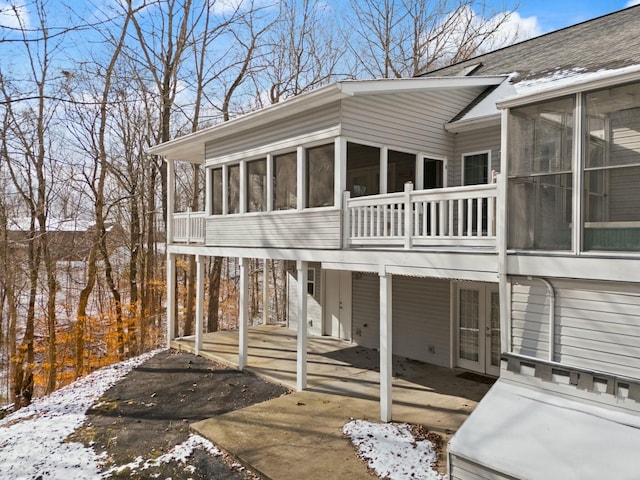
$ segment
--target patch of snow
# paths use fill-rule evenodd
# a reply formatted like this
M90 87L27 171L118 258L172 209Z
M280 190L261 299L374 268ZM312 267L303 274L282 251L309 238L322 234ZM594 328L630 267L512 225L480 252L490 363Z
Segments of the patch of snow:
M186 463L196 449L201 449L213 456L219 456L223 454L213 443L201 436L192 433L185 441L175 446L169 452L154 459L144 461L140 456L128 464L113 467L105 472L106 477L115 473L119 474L128 470L132 472L138 470L146 470L150 468L175 461L181 463ZM188 470L193 466L186 466L185 469Z
M557 89L569 86L575 84L585 83L634 72L640 71L640 65L633 65L617 69L603 69L595 71L586 71L586 69L581 67L576 67L572 69L549 72L547 76L535 79L522 81L515 84L516 91L518 96L525 96L543 92L547 90Z
M66 479L94 479L101 478L99 467L100 459L93 450L77 442L65 442L66 438L84 423L86 411L103 393L130 371L160 351L160 349L96 371L54 392L49 396L35 399L32 404L0 420L0 478L23 479L43 478Z
M433 468L437 460L437 451L430 440L416 440L408 424L377 424L362 420L353 420L344 425L343 432L356 447L358 454L379 477L394 480L409 480L418 478L426 480L444 480L448 477L439 473Z

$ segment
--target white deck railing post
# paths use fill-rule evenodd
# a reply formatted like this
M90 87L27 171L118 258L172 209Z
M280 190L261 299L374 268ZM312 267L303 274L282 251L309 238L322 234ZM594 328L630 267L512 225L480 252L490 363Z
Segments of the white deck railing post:
M350 191L343 191L343 225L342 238L343 248L349 248L352 228L351 225L351 212L349 204L350 196Z
M187 211L186 218L186 242L187 244L191 243L191 210L190 207Z
M411 193L413 190L413 182L407 182L404 186L404 247L409 250L412 246L413 228L413 218Z

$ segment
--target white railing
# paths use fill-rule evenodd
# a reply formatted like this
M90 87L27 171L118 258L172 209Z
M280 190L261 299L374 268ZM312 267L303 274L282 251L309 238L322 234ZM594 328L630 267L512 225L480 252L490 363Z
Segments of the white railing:
M456 246L495 246L496 236L496 210L497 184L490 184L414 191L411 184L407 184L403 192L354 198L350 198L349 192L345 192L344 233L345 247L364 246L404 246L402 247L447 245Z
M173 242L182 243L204 243L205 233L205 212L189 212L174 213L172 217L172 230Z

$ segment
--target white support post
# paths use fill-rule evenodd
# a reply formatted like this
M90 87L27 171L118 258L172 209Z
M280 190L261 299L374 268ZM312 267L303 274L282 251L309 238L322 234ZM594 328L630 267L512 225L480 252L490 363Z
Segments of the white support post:
M195 340L195 354L198 355L202 349L203 324L204 316L204 257L201 255L196 255L196 311Z
M240 213L246 213L248 210L247 201L248 203L247 175L247 161L241 161L239 165L239 208Z
M297 261L297 301L298 299L297 319L297 391L301 391L307 388L307 292L308 264L304 261Z
M174 228L173 227L173 218L175 207L175 164L173 160L167 160L167 203L166 242L168 246L173 243Z
M213 214L212 204L213 192L212 194L213 188L212 182L213 170L209 168L205 168L205 196L204 207L205 215L209 216Z
M392 420L392 276L382 267L379 274L380 282L380 290L379 294L380 302L380 408L381 421L388 422Z
M167 347L171 347L171 341L174 339L175 325L176 320L175 315L176 289L175 281L176 263L176 259L175 254L167 253L167 260L166 272L167 278L167 295L166 316L167 338Z
M272 154L268 154L266 158L266 205L265 211L269 212L273 211L273 203L274 193L273 189L274 185L274 157Z
M249 295L248 262L248 258L240 258L240 266L239 319L239 356L238 369L243 370L247 365L248 341L248 299Z
M347 154L347 141L342 137L337 137L334 141L334 203L336 207L341 207L340 203L342 200L342 194L346 189L346 176Z
M384 194L388 193L388 146L383 146L380 150L380 159L379 182L380 182L379 189L379 193Z
M510 292L511 286L508 281L507 260L507 228L507 187L508 165L508 144L507 137L508 133L509 109L503 109L501 115L501 148L500 173L497 178L496 207L496 240L498 255L498 268L501 345L501 352L511 352L511 313Z
M306 198L306 154L305 149L300 145L297 149L297 180L296 178L297 186L297 210L301 211L305 208Z
M270 293L269 282L269 260L265 258L263 261L263 325L267 325L269 318L269 309L270 305L269 300Z

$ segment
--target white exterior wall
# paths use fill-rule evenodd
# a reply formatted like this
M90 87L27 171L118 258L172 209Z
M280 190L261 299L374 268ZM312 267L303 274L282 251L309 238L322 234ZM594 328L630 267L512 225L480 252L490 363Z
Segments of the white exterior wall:
M455 148L453 158L449 159L447 175L448 186L458 186L462 185L462 155L477 152L491 151L491 161L490 170L500 171L500 162L501 142L500 138L501 130L501 126L495 126L467 132L457 133L455 136Z
M443 125L454 117L484 89L480 88L455 91L436 90L425 92L416 92L366 96L356 96L342 101L342 134L346 137L371 142L433 155L451 157L453 150L453 135L444 130Z
M512 284L511 303L511 326L512 352L530 357L538 358L543 360L548 359L549 345L549 310L550 300L547 295L547 290L544 284L538 281L526 281L518 279L518 284Z
M330 210L278 212L267 214L248 214L207 217L206 222L206 246L231 246L277 248L308 248L339 249L341 245L341 215L339 209Z
M321 270L321 264L309 261L308 268L315 268L315 295L307 294L307 309L308 333L312 335L322 335L322 306L323 290ZM288 302L287 309L288 327L297 331L297 308L298 304L297 291L297 272L294 268L288 270L287 293Z
M554 361L570 366L634 378L640 378L640 285L609 282L598 282L562 280L552 280L555 291L555 318ZM517 280L521 285L513 285L511 306L512 326L512 352L542 359L549 359L549 296L544 285L534 280Z
M479 465L466 459L455 455L451 455L449 476L450 480L517 480L513 477L509 476L490 470L485 466Z
M450 281L437 279L400 276L393 276L393 354L445 367L450 367ZM353 294L352 309L353 339L357 344L370 348L379 348L379 321L378 276L374 274L355 274L352 283Z
M294 115L250 131L245 131L205 144L205 165L215 165L215 158L259 148L323 130L339 125L340 103L336 102L313 110L302 115Z

